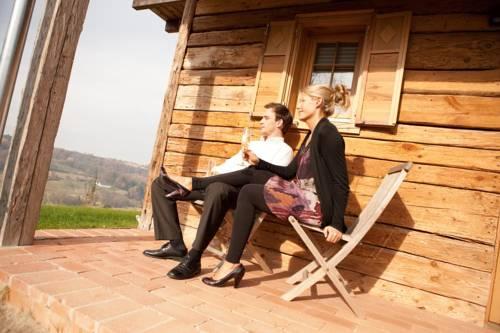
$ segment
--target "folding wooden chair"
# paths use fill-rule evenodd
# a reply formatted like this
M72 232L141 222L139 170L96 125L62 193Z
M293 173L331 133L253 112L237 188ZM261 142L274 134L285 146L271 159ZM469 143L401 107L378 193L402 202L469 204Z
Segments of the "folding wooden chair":
M287 283L292 284L300 283L281 296L283 300L290 301L297 297L325 277L330 286L338 291L340 295L356 316L363 316L358 307L354 304L348 292L345 287L343 279L336 267L361 241L377 220L391 200L397 191L412 166L412 162L408 162L391 168L388 172L374 195L360 214L354 223L342 237L343 243L339 250L337 246L332 246L322 255L310 236L309 230L322 233L322 229L315 227L299 223L294 217L290 216L289 220L292 225L315 259L309 264L287 279Z
M266 213L262 212L257 214L256 213L254 224L247 244L245 248L245 251L250 257L254 259L263 271L269 274L273 274L273 271L263 258L255 247L251 244L251 240L257 230L267 215ZM216 235L215 238L221 244L222 251L217 249L214 247L209 245L207 249L209 252L223 259L227 251L228 247L225 241ZM221 227L222 228L226 225L233 225L233 210L224 216L224 221ZM201 214L203 207L203 200L198 200L191 203L194 208ZM213 174L211 172L214 165L213 160L210 160L206 176L210 176Z

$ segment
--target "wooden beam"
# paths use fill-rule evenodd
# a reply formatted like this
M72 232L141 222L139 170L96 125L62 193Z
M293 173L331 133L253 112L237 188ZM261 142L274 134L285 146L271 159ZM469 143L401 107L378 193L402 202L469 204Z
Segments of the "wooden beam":
M53 147L62 112L74 57L88 6L89 0L48 0L33 57L11 150L6 167L0 202L0 214L1 222L0 245L20 245L31 244L39 217L39 214L53 151Z
M185 1L183 0L134 0L132 6L132 7L137 10L150 9L148 8L164 5L170 5L175 4L182 3Z
M139 228L149 230L151 225L152 219L151 192L151 183L159 174L160 168L164 159L167 137L170 125L178 88L180 75L185 54L186 54L188 38L190 34L197 0L186 0L184 11L179 30L178 42L176 47L174 59L171 70L170 77L170 82L167 88L163 105L163 108L157 133L151 161L141 217L141 221Z
M169 33L174 33L179 31L180 23L180 21L178 20L167 20L166 22L165 31Z
M184 8L185 1L181 0L168 1L162 0L135 0L132 5L134 9L139 10L149 9L167 23L165 30L168 32L178 32L179 24Z
M287 7L297 5L308 5L318 3L326 3L331 1L329 0L273 0L259 1L237 0L230 1L224 0L200 0L196 10L196 15L205 15L221 13L232 12L248 11L260 9L268 9L280 7Z

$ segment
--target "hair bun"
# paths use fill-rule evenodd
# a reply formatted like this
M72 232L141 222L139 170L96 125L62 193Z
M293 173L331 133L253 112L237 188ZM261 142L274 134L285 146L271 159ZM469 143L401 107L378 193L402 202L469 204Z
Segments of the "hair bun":
M350 105L349 91L348 90L346 86L342 84L336 84L334 88L334 97L335 103L345 109L347 109Z

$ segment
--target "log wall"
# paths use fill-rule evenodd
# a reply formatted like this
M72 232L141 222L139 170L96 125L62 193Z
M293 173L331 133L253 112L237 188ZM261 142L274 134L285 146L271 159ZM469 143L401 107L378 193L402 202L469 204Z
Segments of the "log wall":
M489 1L478 1L473 8L462 2L445 1L439 12L432 12L429 6L411 8L413 15L397 129L391 130L363 128L360 135L345 135L351 191L347 212L349 222L355 218L374 192L388 168L400 162L412 161L416 164L393 200L363 243L341 264L342 272L355 288L375 295L482 325L485 315L495 263L496 236L499 218L500 120L500 31L487 25L486 11ZM232 1L231 8L223 6L227 1L199 0L180 77L176 100L168 135L164 164L169 172L186 175L204 175L210 159L221 162L238 151L242 131L252 107L258 65L263 51L266 25L275 17L289 18L298 13L327 8L323 1L311 1L309 6L284 7L295 1ZM288 224L272 219L261 227L254 241L278 265L292 265L295 259L308 257L304 247ZM187 204L179 204L188 244L194 236L199 214ZM294 131L287 136L287 140L295 149L304 136L304 132ZM364 9L351 6L343 9Z

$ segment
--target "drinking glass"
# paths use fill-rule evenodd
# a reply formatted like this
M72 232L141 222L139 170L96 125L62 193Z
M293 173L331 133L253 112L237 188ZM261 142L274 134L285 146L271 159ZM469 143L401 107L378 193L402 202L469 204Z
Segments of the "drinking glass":
M250 129L249 127L245 127L243 130L243 132L241 140L241 148L243 157L241 162L240 165L246 165L245 160L245 151L248 150L249 146L250 138Z

